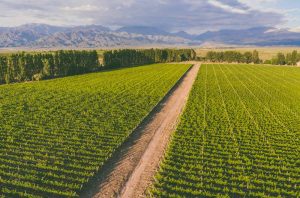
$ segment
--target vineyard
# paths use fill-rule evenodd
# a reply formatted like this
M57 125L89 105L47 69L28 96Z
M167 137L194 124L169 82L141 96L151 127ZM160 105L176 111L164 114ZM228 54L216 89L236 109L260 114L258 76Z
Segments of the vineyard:
M164 160L150 192L155 197L300 197L300 72L299 68L286 67L247 65L225 65L211 64L209 65L202 65L180 124L172 139Z
M189 65L156 64L156 65L143 66L118 70L101 72L46 81L4 85L0 85L0 197L77 197L89 181L118 147L122 144L132 131L164 96L185 72L189 69Z

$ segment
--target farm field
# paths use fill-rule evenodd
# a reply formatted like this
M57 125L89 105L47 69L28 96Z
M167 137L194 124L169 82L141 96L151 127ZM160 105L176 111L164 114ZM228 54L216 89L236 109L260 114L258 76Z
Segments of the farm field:
M149 192L155 197L300 197L300 187L300 68L250 65L226 65L208 64L202 65L179 126L173 137L159 172L156 176L156 180Z
M134 129L190 67L190 65L155 64L155 65L143 66L70 77L46 81L5 85L0 85L0 197L77 197L87 183L105 162L130 134Z

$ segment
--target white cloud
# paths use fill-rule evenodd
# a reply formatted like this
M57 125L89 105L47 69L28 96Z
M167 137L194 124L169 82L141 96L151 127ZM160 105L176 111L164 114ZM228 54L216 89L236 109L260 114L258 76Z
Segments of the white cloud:
M238 0L239 2L248 6L252 9L256 9L261 10L261 11L265 9L269 9L270 7L269 5L273 4L273 5L277 3L280 0Z
M288 28L289 31L293 32L300 33L300 26L298 27Z
M230 12L240 14L247 14L248 12L248 10L241 9L233 7L229 5L223 3L216 0L210 0L207 2L214 6L218 7L228 12Z
M73 7L67 6L63 7L62 9L66 11L94 11L99 10L99 8L95 6L93 6L89 4L85 5L82 5Z
M266 13L261 10L256 10L237 0L155 0L66 0L42 0L38 1L34 0L0 0L0 12L3 17L0 17L0 25L5 26L19 25L26 23L45 23L55 25L75 25L96 24L113 27L128 26L152 26L172 31L177 31L181 30L188 31L195 33L212 30L235 28L233 29L249 28L259 26L274 26L281 22L282 14L270 12Z

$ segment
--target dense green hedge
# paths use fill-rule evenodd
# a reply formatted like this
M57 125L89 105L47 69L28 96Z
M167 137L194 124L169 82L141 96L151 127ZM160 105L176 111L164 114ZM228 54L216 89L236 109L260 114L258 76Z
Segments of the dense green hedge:
M0 56L0 84L16 82L21 82L35 80L48 79L79 74L96 71L100 69L99 59L96 51L88 51L60 50L62 51L37 53L25 53L9 54L4 56ZM192 60L196 59L196 54L194 50L190 49L150 49L142 50L124 49L122 50L113 50L104 52L103 57L103 66L107 68L130 66L157 63L174 62L178 62Z
M295 50L291 53L289 53L285 54L280 52L274 57L270 60L266 60L265 62L266 64L283 65L297 65L297 64L300 60L300 53L299 53Z
M0 84L6 83L45 79L53 78L85 73L95 71L99 69L99 65L98 56L96 51L71 51L73 50L65 51L61 50L61 51L34 54L24 53L13 54L6 56L0 57Z
M234 62L241 63L254 63L256 64L261 63L261 60L260 60L258 51L254 50L253 52L247 52L243 53L236 51L229 51L221 52L209 51L204 59L208 61L215 62L226 62L230 63Z
M124 49L120 50L113 50L104 52L103 56L103 63L105 67L120 67L138 65L156 63L174 62L178 62L190 60L194 60L196 58L196 54L194 50L190 49L149 49L141 50L127 49Z

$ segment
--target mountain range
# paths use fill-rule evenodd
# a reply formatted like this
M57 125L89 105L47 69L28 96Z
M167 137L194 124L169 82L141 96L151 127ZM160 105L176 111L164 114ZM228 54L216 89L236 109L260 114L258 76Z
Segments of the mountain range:
M210 31L197 35L192 35L182 31L174 33L168 32L155 27L137 26L128 26L115 30L99 25L94 25L70 27L62 27L43 24L28 24L16 27L0 27L0 48L12 48L16 47L21 48L62 48L66 47L73 48L90 48L113 47L139 46L154 45L169 45L200 46L208 43L217 45L260 46L275 46L279 45L300 46L300 33L296 32L292 32L286 29L279 29L271 27L258 27L249 29L237 30L229 30Z

